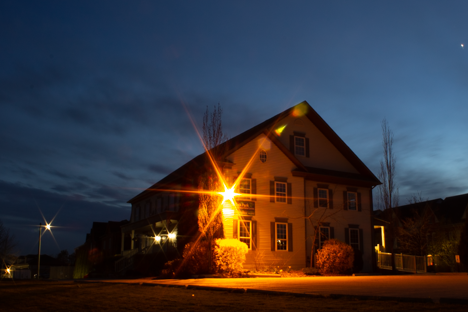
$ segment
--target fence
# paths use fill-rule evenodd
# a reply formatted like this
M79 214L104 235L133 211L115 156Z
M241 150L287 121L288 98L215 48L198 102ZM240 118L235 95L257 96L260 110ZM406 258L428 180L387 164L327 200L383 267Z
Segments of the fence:
M395 268L399 271L417 273L427 273L426 256L419 256L399 254L394 254ZM386 269L391 270L392 268L392 253L377 252L377 266L382 269Z

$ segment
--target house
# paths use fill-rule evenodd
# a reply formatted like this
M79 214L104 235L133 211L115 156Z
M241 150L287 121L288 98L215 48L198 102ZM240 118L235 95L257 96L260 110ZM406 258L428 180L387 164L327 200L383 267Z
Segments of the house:
M376 177L307 102L302 102L227 141L216 148L213 154L217 155L215 160L229 188L236 180L240 181L237 192L243 195L236 197L236 207L226 200L223 205L223 233L225 238L235 238L247 243L249 250L244 267L248 269L260 269L273 266L288 267L299 269L309 265L316 251L330 237L349 243L362 257L363 272L372 270L372 188L381 183ZM128 201L132 207L130 223L122 226L122 240L131 239L130 249L122 248L121 271L131 267L136 270L139 263L144 263L144 257L166 261L180 255L186 242L193 241L199 232L197 220L198 195L189 192L198 188L199 177L212 165L205 152L190 161L141 193Z
M84 244L75 249L76 257L76 261L73 276L75 278L82 278L90 274L95 274L97 273L103 276L111 276L115 273L114 270L115 267L114 262L119 259L122 247L121 237L121 226L128 223L127 219L122 221L94 222L93 223L91 230L86 236L86 240ZM128 247L130 244L129 240L127 240Z
M458 270L455 257L461 232L468 214L468 194L460 195L418 202L400 206L386 211L374 211L374 244L379 251L386 252L400 253L421 256L428 256L428 266L436 266L438 271L449 270ZM392 226L396 235L391 235Z

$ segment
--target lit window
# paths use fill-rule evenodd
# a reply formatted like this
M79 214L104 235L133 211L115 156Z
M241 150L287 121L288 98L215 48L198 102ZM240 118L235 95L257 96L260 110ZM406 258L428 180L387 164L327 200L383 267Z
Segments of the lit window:
M347 198L348 210L356 210L357 208L357 193L353 192L347 192Z
M349 229L349 238L350 246L354 248L356 250L360 250L360 246L359 241L360 241L359 236L359 229Z
M275 182L276 198L276 202L281 202L285 203L286 201L286 190L287 186L286 183L282 182Z
M294 143L295 143L294 147L295 155L301 156L305 156L305 138L303 137L294 137Z
M247 245L250 250L252 246L251 247L252 230L251 232L252 226L252 222L250 221L245 221L239 220L238 224L239 228L239 240Z
M287 241L287 223L276 223L276 250L281 251L286 251L288 250Z
M328 189L318 189L318 203L320 208L328 208Z
M265 163L267 159L267 153L263 150L261 150L260 153L260 161L263 163Z
M324 242L330 238L330 228L328 227L320 227L319 230L319 248L323 248L322 247L324 243Z
M242 179L239 186L239 193L244 194L251 194L251 180L249 179ZM246 195L242 196L242 199L246 200L250 200L250 196L244 196Z

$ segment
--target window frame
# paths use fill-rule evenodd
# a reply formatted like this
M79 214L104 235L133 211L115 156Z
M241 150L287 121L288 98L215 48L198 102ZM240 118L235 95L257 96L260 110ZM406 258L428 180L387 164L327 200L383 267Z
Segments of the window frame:
M286 222L275 222L275 251L283 251L288 252L289 250L288 239L289 241L288 232L289 228L288 227L288 223ZM284 225L285 227L285 238L278 238L278 225ZM285 249L278 249L278 241L284 241L284 243Z
M299 156L301 156L305 157L306 155L306 138L302 136L294 136L294 155ZM302 141L303 145L301 146L298 145L297 142L298 139ZM300 153L298 153L298 148L302 148L302 154Z
M287 186L288 188L287 182L285 182L275 181L275 202L278 203L287 203L287 197L288 199L287 192ZM277 195L279 194L283 194L283 192L278 192L278 185L281 185L279 184L284 185L284 196L282 195ZM277 200L280 199L282 200Z
M321 249L325 241L329 240L331 235L331 231L330 226L319 226L319 234L318 232L319 237L318 242L319 240L319 249ZM327 229L328 233L328 235L327 239L322 240L322 237L325 235L322 235L322 229Z
M242 242L246 243L248 247L248 250L252 250L252 221L250 220L240 220L237 222L238 228L238 235L237 239ZM249 225L248 233L249 231L249 236L241 236L241 229L247 225L248 223ZM248 245L245 241L242 241L243 238L244 240L248 239L249 243Z
M329 204L329 199L330 195L329 193L329 189L325 188L317 188L317 192L318 208L324 208L328 209L330 205ZM325 191L326 195L326 198L321 198L320 195L320 191ZM326 202L326 206L321 206L321 201L322 201L325 200Z
M348 210L354 211L358 211L358 193L353 191L347 191L347 206ZM352 194L354 194L354 207L352 210L351 205L351 201L349 196Z
M259 158L262 163L265 163L267 160L267 155L266 151L262 150L260 150L259 154Z
M359 228L349 228L349 245L355 249L354 245L355 246L357 246L357 249L355 250L361 250L360 241L360 233ZM352 232L354 232L358 234L355 236L357 240L357 242L353 242L352 239Z
M239 193L242 194L247 194L250 196L241 195L240 196L240 200L251 200L252 198L250 195L252 194L252 179L248 178L242 178L239 184ZM241 186L243 181L249 181L249 190L248 188L249 193L245 193L241 190L243 190Z

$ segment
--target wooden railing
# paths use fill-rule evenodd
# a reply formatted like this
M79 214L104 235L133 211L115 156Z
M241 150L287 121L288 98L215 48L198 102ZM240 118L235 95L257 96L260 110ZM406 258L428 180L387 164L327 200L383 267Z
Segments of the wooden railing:
M400 254L394 254L395 264L395 268L399 271L417 273L427 273L427 263L426 256L419 256ZM377 254L377 266L382 269L392 270L392 254L378 251Z

